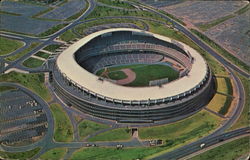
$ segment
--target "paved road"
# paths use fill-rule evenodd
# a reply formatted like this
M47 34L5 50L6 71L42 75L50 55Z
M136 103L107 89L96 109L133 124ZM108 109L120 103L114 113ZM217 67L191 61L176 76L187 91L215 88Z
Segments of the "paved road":
M166 154L162 155L152 159L153 160L174 160L179 159L195 152L199 151L203 149L221 142L227 140L240 136L245 135L250 135L250 127L245 127L247 128L243 128L239 129L229 132L224 133L213 137L200 140L186 146L187 147L182 147ZM201 148L200 146L201 144L205 144L205 146Z

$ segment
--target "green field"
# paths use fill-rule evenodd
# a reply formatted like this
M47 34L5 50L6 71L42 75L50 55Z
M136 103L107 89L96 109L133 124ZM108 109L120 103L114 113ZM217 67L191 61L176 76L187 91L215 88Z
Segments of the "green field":
M216 78L217 84L217 92L223 93L226 94L232 95L232 87L231 83L230 78L226 77L218 77Z
M102 124L87 120L83 120L83 121L79 123L78 128L80 138L82 139L91 134L97 132L97 131L102 129L109 128L109 126Z
M120 0L111 0L113 1L109 0L99 0L97 1L111 6L112 6L124 8L129 9L135 9L133 6L125 2L123 2Z
M241 138L230 142L205 152L190 159L193 160L232 160L236 159L245 154L249 153L250 148L249 141L249 137L250 139L249 135L248 137Z
M52 149L48 151L39 157L40 160L56 160L63 159L64 155L66 154L67 150L66 148L55 148L53 149Z
M120 129L116 129L104 132L105 133L101 133L93 137L92 137L89 139L88 140L92 142L97 141L112 141L129 140L131 138L131 134L130 129L126 128L118 128Z
M39 53L38 51L35 55L42 58L47 59L50 55L50 54L39 51Z
M136 25L141 28L143 28L143 23L142 25L141 21L130 19L123 18L119 19L120 18L113 19L115 18L112 18L108 19L100 19L93 21L77 25L75 28L76 32L81 35L84 35L84 33L88 28L96 26L105 24L120 23L132 23ZM72 33L67 33L69 34L74 34ZM62 36L61 39L63 38ZM74 35L70 35L72 36Z
M54 51L59 48L61 45L55 44L51 44L53 45L49 45L42 49L44 50L52 52L56 52Z
M132 82L128 84L125 85L128 86L135 86L133 87L140 86L148 86L150 81L155 80L166 78L168 78L170 82L171 81L177 79L179 75L179 73L170 67L165 65L155 64L150 65L144 64L135 64L133 65L124 65L116 67L110 67L109 69L110 73L107 75L111 76L109 78L114 80L126 78L126 76L127 75L119 73L122 72L119 70L123 69L128 68L135 72L136 74L136 79ZM97 75L99 75L105 70L103 69L99 71L98 70Z
M96 6L94 10L90 15L88 15L86 19L98 18L99 17L116 16L129 16L146 17L150 17L150 18L164 22L166 22L167 21L160 16L156 14L152 13L148 11L138 10L132 11L116 9L102 6Z
M0 159L13 159L26 160L31 158L35 155L40 151L40 148L36 148L34 149L29 151L23 152L6 152L0 151Z
M61 106L58 104L51 104L50 107L51 111L52 111L55 123L54 133L54 137L55 141L62 142L71 142L73 139L73 127L70 120L68 116Z
M153 147L147 148L149 147L141 148L143 147L137 148L126 148L126 147L120 150L118 150L115 148L102 148L98 147L96 148L84 148L80 149L73 153L72 157L69 159L74 160L78 160L82 159L91 160L133 160L140 159L140 160L147 156L151 155L158 152L162 150L164 148L157 147Z
M69 30L68 30L62 34L60 36L60 40L67 42L68 42L77 38L79 38L75 33L74 34L70 28Z
M30 43L32 44L27 48L23 50L22 51L17 53L17 54L10 56L6 57L5 60L10 61L15 61L20 58L24 56L26 54L31 51L39 45L41 43L36 42L32 42L34 43Z
M40 73L37 74L33 73L25 74L23 73L11 72L7 74L2 74L0 77L0 82L12 82L19 83L24 86L30 89L34 92L36 93L46 101L48 101L47 102L51 100L51 96L47 88L45 87L44 82L44 74Z
M217 118L219 117L213 115L206 111L202 111L186 119L175 123L152 127L139 128L139 137L142 139L162 139L165 143L165 145L175 145L183 143L188 140L204 136L210 133L210 132L218 127L220 123L220 118Z
M45 62L43 61L42 60L31 57L27 59L23 62L23 64L24 66L30 68L36 68L42 66L42 64Z
M212 99L207 106L207 108L208 108L216 112L219 112L221 109L225 104L227 97L227 96L216 93Z
M20 48L25 44L22 42L17 40L13 40L8 38L6 38L2 36L0 36L0 56L2 56L10 53L18 49L19 48Z

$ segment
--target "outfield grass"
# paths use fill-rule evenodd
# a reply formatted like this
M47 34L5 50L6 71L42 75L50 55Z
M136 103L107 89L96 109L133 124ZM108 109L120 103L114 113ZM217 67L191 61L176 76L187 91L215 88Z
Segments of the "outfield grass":
M118 150L115 148L99 148L101 147L93 148L84 148L80 149L73 153L72 157L69 159L74 160L78 160L82 159L91 160L131 160L142 159L147 156L151 155L158 152L162 150L164 148L157 147L153 147L147 148L149 147L130 148L126 148L126 145L124 149Z
M139 128L139 137L142 139L162 139L165 143L166 146L171 146L183 143L187 141L195 138L199 138L208 134L219 126L220 122L221 119L217 116L213 115L212 114L204 110L184 120L176 122L176 123L169 124L153 127L149 127Z
M59 38L60 38L60 40L67 42L68 42L75 39L76 38L80 38L75 34L73 33L71 29L68 30L62 34L61 34Z
M36 93L43 98L47 102L51 100L51 96L49 92L45 86L44 83L44 74L42 73L35 74L35 73L24 74L24 73L11 72L7 74L2 74L0 77L0 82L12 82L19 83L24 86L30 89L34 92Z
M39 53L38 51L35 55L42 58L47 59L50 55L50 54L39 51Z
M97 1L111 6L112 6L124 8L129 9L135 9L133 6L128 3L123 2L120 0L111 0L113 1L109 0L99 0Z
M22 47L25 44L22 42L17 40L13 40L8 38L6 38L2 36L0 36L0 56L2 56L10 53Z
M126 128L118 128L120 129L116 129L104 132L105 133L101 133L95 136L88 139L88 140L92 142L99 141L112 141L129 140L131 138L131 134L130 129Z
M68 116L61 106L58 104L51 104L50 107L51 111L52 111L55 123L54 133L54 137L55 141L62 142L71 142L73 139L73 127L70 120Z
M39 157L39 159L44 160L56 160L63 159L64 155L66 154L67 150L66 148L56 148L52 149L48 151Z
M50 28L46 31L42 33L39 34L38 37L43 37L51 35L55 33L61 29L68 25L68 23L62 23L64 24L59 24L54 26Z
M164 22L166 22L166 20L162 18L162 17L158 15L147 11L139 10L132 11L116 9L102 6L96 6L94 10L86 19L98 18L99 17L116 16L129 16L146 17L150 17L150 18Z
M250 85L250 80L246 78L239 74L237 74L241 81L244 87L245 93L245 102L243 110L239 118L233 125L229 130L232 130L237 129L242 127L246 127L249 126L250 122L250 113L249 109L250 103L250 89L249 91Z
M111 80L117 72L113 72L116 71L118 71L122 69L127 68L132 69L136 74L136 79L132 82L126 85L127 86L135 86L133 87L140 86L148 86L150 81L164 78L168 78L170 82L171 81L177 79L179 75L179 73L170 67L165 65L155 64L151 65L143 64L136 64L134 65L124 65L116 67L113 67L109 68L110 74L111 72L111 78L110 76ZM103 72L103 68L102 70L97 72L97 75L99 75ZM125 77L125 75L124 75L120 76L117 77L120 78Z
M102 129L109 128L109 126L102 124L87 120L83 120L83 121L79 123L78 128L80 138L82 139L91 134L97 132L97 131Z
M190 30L206 43L212 48L216 51L222 56L229 60L231 62L247 72L249 72L249 66L239 59L230 53L215 42L207 37L207 36L194 29L192 29Z
M24 56L26 54L31 51L39 45L41 43L36 42L32 42L34 43L30 43L32 44L27 48L16 54L15 55L6 57L5 60L10 61L15 61L20 58Z
M13 159L26 160L31 158L35 155L40 151L40 148L36 148L34 149L29 151L23 152L6 152L0 151L0 159Z
M210 150L203 153L192 158L190 159L193 160L232 160L236 159L245 154L249 153L250 148L249 143L249 136L248 136L230 142L222 145Z
M59 48L61 45L55 44L51 44L53 45L49 45L42 49L44 50L52 52L56 52L54 51Z
M31 57L27 59L23 62L23 64L24 66L30 68L36 68L42 66L42 64L45 62L43 61L42 60Z
M83 24L80 24L75 27L76 32L80 34L80 35L84 35L85 30L91 27L105 24L120 23L132 23L136 25L141 28L145 27L142 25L141 21L131 19L127 19L123 18L119 19L120 18L115 19L111 18L113 19L99 19L95 21L88 22ZM69 32L68 34L70 34Z
M110 79L117 80L119 80L127 78L127 75L122 71L113 71L115 72L110 72L108 75Z
M224 105L225 105L227 98L227 96L216 93L213 98L209 103L207 107L208 108L216 112L219 112Z
M0 93L11 90L14 90L17 89L11 86L0 86Z

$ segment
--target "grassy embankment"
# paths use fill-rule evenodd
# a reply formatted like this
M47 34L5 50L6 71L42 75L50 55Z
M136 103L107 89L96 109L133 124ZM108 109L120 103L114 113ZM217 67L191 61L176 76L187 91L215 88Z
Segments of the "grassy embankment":
M40 73L37 74L33 73L25 74L23 73L11 72L7 74L2 74L0 77L0 82L11 82L18 83L30 89L41 97L47 102L51 100L51 96L49 92L45 86L44 83L44 74Z
M66 154L67 150L66 148L55 148L53 149L52 149L48 151L39 157L40 160L56 160L63 159L64 155Z
M7 38L1 36L0 39L0 56L6 55L12 52L13 52L18 49L22 47L23 45L24 47L24 43L20 41Z
M62 142L71 142L73 139L73 127L69 118L67 114L59 104L51 104L50 107L51 110L54 118L55 124L54 133L54 137L55 141Z
M37 42L32 42L34 43L30 43L32 44L27 48L23 50L22 51L17 53L17 54L10 56L6 57L5 60L10 61L15 61L20 58L24 56L24 55L28 53L41 44Z
M40 151L40 148L36 148L29 151L23 152L6 152L0 151L0 159L13 159L26 160L31 158L35 155Z
M109 128L109 126L102 124L87 120L83 120L83 121L79 123L78 128L79 135L81 139L83 139L87 136L100 130L107 128Z

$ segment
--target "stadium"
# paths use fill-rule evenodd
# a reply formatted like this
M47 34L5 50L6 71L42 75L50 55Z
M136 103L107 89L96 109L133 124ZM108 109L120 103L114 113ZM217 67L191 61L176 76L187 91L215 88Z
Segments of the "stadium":
M208 65L199 53L185 44L169 38L138 29L126 28L112 28L99 31L91 34L81 39L70 46L66 49L57 57L52 70L51 82L55 89L56 94L69 106L75 107L85 113L101 118L112 120L123 123L150 123L156 121L164 120L182 116L189 115L198 111L210 101L214 94L215 88L213 77Z

